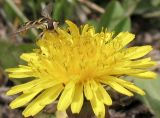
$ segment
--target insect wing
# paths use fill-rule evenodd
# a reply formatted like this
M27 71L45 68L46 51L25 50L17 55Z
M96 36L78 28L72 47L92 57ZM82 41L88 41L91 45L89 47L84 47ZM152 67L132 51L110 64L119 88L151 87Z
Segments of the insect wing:
M53 8L53 3L49 3L44 9L42 9L41 15L44 17L51 19L51 15Z

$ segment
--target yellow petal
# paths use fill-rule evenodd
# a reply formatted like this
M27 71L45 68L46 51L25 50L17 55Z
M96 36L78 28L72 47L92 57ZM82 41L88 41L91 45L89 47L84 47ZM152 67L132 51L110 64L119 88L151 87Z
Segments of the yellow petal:
M35 86L30 89L25 90L22 92L35 91L40 90L41 88L41 90L49 88L53 86L57 86L55 85L62 83L59 81L53 80L51 80L47 79L49 80L45 79L47 80L42 80L35 84Z
M22 78L29 77L33 76L33 72L31 68L32 67L27 66L23 66L21 64L19 68L10 68L5 70L8 72L10 72L9 75L10 78Z
M26 104L32 100L40 91L35 91L37 92L32 92L23 94L17 98L13 101L11 102L10 107L13 109L20 107Z
M26 72L31 72L32 71L31 67L27 66L24 66L20 65L20 68L12 68L6 69L6 72L13 72L17 73Z
M145 95L145 92L141 89L138 87L134 85L123 84L123 86L131 91L135 92L141 95Z
M73 43L72 38L72 36L67 32L66 31L59 28L58 28L57 32L60 34L58 35L62 37L62 39L66 39L64 41L66 40L72 43Z
M92 92L89 81L85 83L84 86L84 93L87 100L91 100L93 96Z
M103 96L99 89L99 86L97 82L93 80L91 82L91 88L93 93L93 95L94 93L98 100L100 100L102 103L103 101Z
M105 107L103 103L99 100L98 99L96 95L94 94L92 99L90 100L92 108L94 112L97 117L98 118L104 118L105 116ZM94 92L93 91L93 93L94 93Z
M109 81L107 82L109 86L110 86L117 91L125 95L129 96L133 96L133 93L129 91L122 86L117 83L112 81Z
M38 55L35 53L24 53L19 57L22 59L28 62L32 60L37 60L38 59Z
M71 105L71 109L73 113L79 113L82 107L83 103L83 86L81 84L79 85L80 84L76 85L75 92Z
M131 91L135 92L142 95L145 95L145 92L141 89L134 85L135 84L130 82L117 78L115 78L115 81L124 87L130 90Z
M129 66L133 68L148 68L156 65L157 63L153 61L151 61L151 58L144 58L146 59L135 60L137 61L132 61Z
M120 83L128 84L129 85L133 85L134 83L127 81L124 80L116 77L110 76L109 76L108 80L113 81Z
M70 32L73 37L79 37L80 34L79 31L78 27L72 22L68 20L64 21L68 24Z
M6 94L9 95L13 95L21 92L29 89L36 85L36 84L41 80L37 79L35 80L34 80L25 84L18 85L11 88Z
M133 76L146 79L155 79L157 76L157 74L151 71L147 71L147 72L135 74L130 74L128 75Z
M91 86L91 89L95 91L99 90L98 89L98 85L96 81L95 80L91 80L90 82Z
M115 48L116 51L118 51L124 47L129 43L135 38L135 35L128 32L122 32L120 33L109 43L112 44L113 48Z
M136 59L141 57L145 55L151 51L152 49L152 47L150 46L142 46L138 47L133 47L129 48L122 52L125 53L125 58L132 59Z
M108 105L112 105L112 100L108 93L107 92L104 88L104 87L101 86L103 85L99 85L99 90L102 95L102 97L104 104Z
M33 74L31 73L11 73L10 75L9 73L9 78L16 78L19 79L17 78L21 79L22 78L33 77Z
M133 93L129 91L119 84L114 81L115 78L113 77L108 77L101 79L101 82L106 84L110 86L114 89L120 93L121 93L128 96L133 96Z
M71 82L66 85L63 92L60 97L57 107L58 110L60 111L64 111L68 108L71 103L74 96L75 88L75 83L71 81Z
M115 69L114 67L110 73L110 75L115 75L116 74L120 75L123 74L121 75L127 74L125 75L133 74L142 73L146 71L147 70L137 69L132 68L134 69L126 67L125 67L115 67Z
M47 105L55 101L59 95L63 88L63 86L61 85L57 85L52 87L48 89L47 89L42 93L35 99L29 104L23 112L23 114L25 117L32 116L33 116L39 112Z
M89 25L88 24L84 25L84 26L82 30L82 35L85 35L87 32L89 28Z

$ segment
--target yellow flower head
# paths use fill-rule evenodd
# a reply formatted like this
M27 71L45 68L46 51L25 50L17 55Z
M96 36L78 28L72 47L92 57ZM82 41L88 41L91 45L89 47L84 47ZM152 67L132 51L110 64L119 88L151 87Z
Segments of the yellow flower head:
M37 42L39 48L34 50L32 53L25 53L21 55L21 59L25 60L29 65L21 65L17 68L13 68L6 70L10 72L9 77L14 78L20 78L33 77L34 79L28 82L11 88L7 93L7 95L11 95L19 93L23 93L19 97L14 100L10 105L12 109L25 105L29 103L23 112L24 117L33 116L39 112L47 105L53 102L59 98L57 108L60 111L65 111L70 105L72 113L79 113L83 105L84 97L91 103L92 108L94 112L97 117L103 118L105 114L105 105L111 105L112 101L109 95L104 87L109 86L118 92L119 92L128 96L133 96L133 92L143 95L145 94L143 90L135 86L133 83L123 80L123 76L133 76L143 78L155 78L156 74L153 72L147 70L148 67L155 65L155 61L151 61L151 58L141 58L152 50L152 46L139 46L128 48L125 46L132 41L135 36L128 32L122 32L115 37L114 38L113 33L105 31L99 32L101 33L96 33L94 27L88 25L84 25L83 27L79 28L73 23L70 21L66 21L68 28L64 29L58 28L56 32L46 31L43 36L42 39Z

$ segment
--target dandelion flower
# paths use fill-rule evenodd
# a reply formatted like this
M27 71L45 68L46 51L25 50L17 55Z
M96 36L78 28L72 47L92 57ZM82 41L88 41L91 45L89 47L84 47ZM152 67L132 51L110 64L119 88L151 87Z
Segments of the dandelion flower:
M154 66L155 62L150 59L152 58L141 58L152 50L152 47L148 45L146 46L138 46L127 48L126 45L132 41L135 36L128 32L121 32L115 37L112 32L104 31L99 32L101 33L96 33L93 26L85 25L82 27L78 28L75 24L70 21L66 21L68 27L63 29L59 28L54 32L46 31L42 37L42 39L37 42L38 49L34 49L32 53L25 53L20 56L23 60L27 62L27 65L21 65L17 68L13 68L7 69L10 78L23 78L32 77L33 79L23 84L12 87L7 93L7 95L13 95L18 93L22 94L10 103L12 109L27 105L27 106L23 112L24 117L33 116L39 112L47 105L53 102L58 99L58 103L57 108L60 111L64 111L70 106L72 113L79 113L83 105L84 98L90 102L92 107L93 111L98 118L104 118L105 112L105 105L112 105L112 101L110 96L105 89L105 86L109 86L118 92L125 95L130 96L134 96L133 92L143 95L146 93L143 90L136 86L132 83L123 79L124 76L132 76L149 79L155 78L156 74L153 72L146 69L153 66Z

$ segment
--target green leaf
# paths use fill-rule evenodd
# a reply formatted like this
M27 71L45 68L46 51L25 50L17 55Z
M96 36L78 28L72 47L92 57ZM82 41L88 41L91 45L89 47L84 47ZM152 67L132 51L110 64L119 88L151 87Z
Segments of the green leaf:
M36 5L34 1L28 1L27 3L29 7L30 7L33 14L34 19L38 18L37 17L36 10Z
M159 93L160 87L160 80L158 77L157 79L153 80L155 79L151 80L137 79L135 79L136 86L137 85L141 88L145 90L146 94L145 96L140 96L141 100L152 110L155 115L156 118L160 118L160 111L159 113L160 105L160 91Z
M149 109L154 113L154 118L160 118L160 111L159 113L160 105L160 100L154 99L151 95L150 97L149 92L148 94L147 91L145 96L138 96L138 99L139 97L141 101L146 104Z
M24 52L29 52L36 46L33 44L26 44L14 45L8 42L2 42L1 40L0 45L0 65L4 68L8 68L17 66L18 64L25 63L21 60L20 60L19 56Z
M102 28L103 27L108 29L109 30L113 30L116 25L125 17L126 17L124 14L124 10L121 5L118 1L113 0L113 1L110 2L107 6L104 14L101 16L100 21L98 25L98 30L99 32Z
M141 0L122 0L122 5L126 13L125 14L129 15L133 14L133 13L137 6L140 1Z
M136 14L142 14L142 15L148 11L150 11L154 9L153 5L151 4L151 0L140 0L140 1L137 6L134 12Z
M121 23L119 23L115 26L114 31L117 33L124 31L130 31L131 29L131 21L129 17L127 19L127 17L123 19L119 22Z
M62 16L61 16L63 12L62 9L63 11L63 2L56 2L54 10L53 18L56 20L60 20ZM62 1L64 0L59 0Z
M73 15L73 11L75 11L73 9L75 4L74 1L70 2L69 2L65 0L57 0L55 4L54 11L53 9L54 12L53 17L54 19L62 22L63 21L66 19L71 19Z
M160 88L160 79L153 79L151 80L139 79L138 78L134 80L136 84L137 85L143 89L151 96L152 96L152 98L159 100L160 100L160 96L159 92Z
M96 28L97 28L97 24L98 26L97 21L93 20L87 20L86 23L87 24L94 26Z

